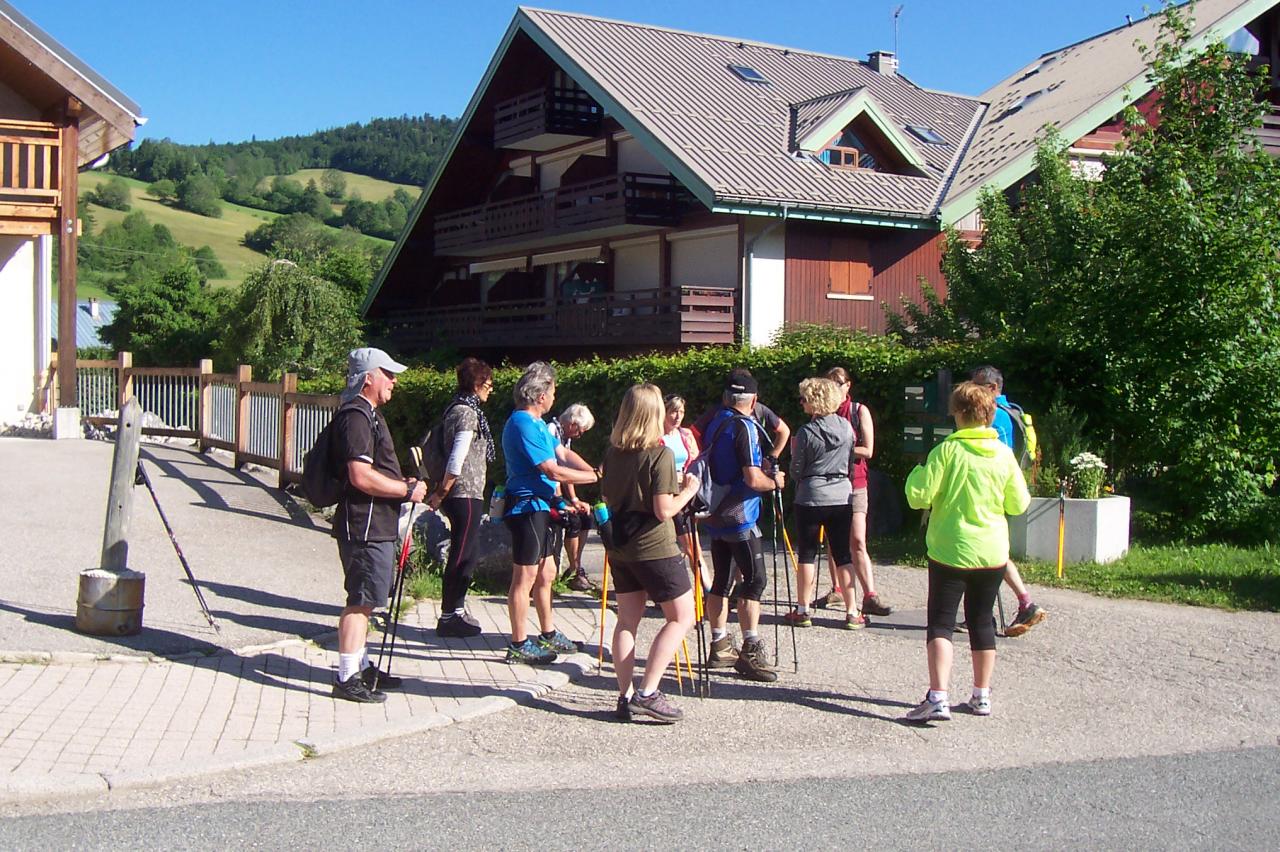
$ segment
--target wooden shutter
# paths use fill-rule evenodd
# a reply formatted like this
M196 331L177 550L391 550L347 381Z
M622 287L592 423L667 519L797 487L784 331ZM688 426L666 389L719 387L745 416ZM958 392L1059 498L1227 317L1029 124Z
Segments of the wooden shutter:
M868 240L844 235L839 235L831 237L829 259L829 293L841 295L870 295L872 272L869 257Z

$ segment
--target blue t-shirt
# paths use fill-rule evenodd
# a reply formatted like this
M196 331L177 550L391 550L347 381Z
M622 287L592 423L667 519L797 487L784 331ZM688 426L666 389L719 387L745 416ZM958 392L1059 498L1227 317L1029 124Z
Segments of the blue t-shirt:
M992 425L995 429L1000 440L1012 450L1014 446L1014 425L1010 414L1000 406L1008 405L1008 401L1005 395L1001 394L996 397L996 409Z
M674 456L675 466L677 473L682 473L689 459L689 453L678 430L663 435L662 441L664 445L671 449Z
M510 515L550 510L548 500L557 493L557 484L538 469L538 465L556 458L556 442L544 422L526 411L517 410L504 426L502 442L507 471L506 496L506 514Z
M722 485L732 485L730 492L716 512L706 520L707 533L713 538L740 540L749 537L754 530L759 518L761 507L761 494L746 485L742 471L743 467L761 467L763 460L758 434L760 430L753 422L738 420L721 425L725 419L735 417L737 413L727 408L721 408L709 422L704 436L714 436L714 442L704 451L710 454L709 469L713 482Z

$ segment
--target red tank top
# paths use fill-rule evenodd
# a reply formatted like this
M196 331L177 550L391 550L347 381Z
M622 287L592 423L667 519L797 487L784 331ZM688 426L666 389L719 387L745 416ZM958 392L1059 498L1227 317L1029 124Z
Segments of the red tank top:
M846 399L841 404L837 411L838 414L848 420L853 427L855 436L855 446L863 446L863 437L861 433L860 419L861 405ZM855 461L850 476L854 490L867 488L868 479L867 466L867 459L859 458Z

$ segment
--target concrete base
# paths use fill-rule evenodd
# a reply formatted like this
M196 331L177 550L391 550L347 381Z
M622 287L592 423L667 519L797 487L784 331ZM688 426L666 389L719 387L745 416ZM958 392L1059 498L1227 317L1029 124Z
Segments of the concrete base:
M145 591L145 574L126 569L118 572L94 569L80 573L75 627L78 631L92 635L118 636L135 635L141 631Z
M81 424L80 410L76 407L60 407L55 410L53 418L53 436L54 440L69 439L83 439L83 432Z
M1087 562L1105 563L1119 558L1127 552L1129 545L1130 500L1126 497L1114 496L1097 500L1067 499L1065 509L1064 564ZM1009 518L1010 550L1013 558L1031 558L1052 562L1057 561L1059 508L1057 498L1033 498L1026 514Z

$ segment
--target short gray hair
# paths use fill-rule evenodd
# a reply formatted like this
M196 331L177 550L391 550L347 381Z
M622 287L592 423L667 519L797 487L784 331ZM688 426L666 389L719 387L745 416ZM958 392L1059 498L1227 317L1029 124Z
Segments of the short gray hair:
M722 397L724 405L736 408L741 405L749 403L756 395L747 393L743 394L734 394L729 392L725 392Z
M535 405L539 399L549 391L555 383L556 377L554 368L546 362L537 361L527 366L515 386L513 393L513 400L516 408L525 408Z
M560 415L558 419L563 427L577 425L583 433L589 430L595 425L595 418L587 406L581 403L574 403L566 408Z

